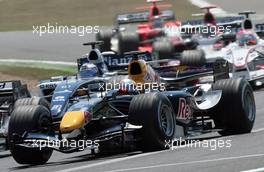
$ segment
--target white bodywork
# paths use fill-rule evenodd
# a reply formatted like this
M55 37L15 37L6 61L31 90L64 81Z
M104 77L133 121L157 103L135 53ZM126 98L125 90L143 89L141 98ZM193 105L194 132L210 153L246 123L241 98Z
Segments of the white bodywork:
M263 58L261 66L262 65L264 65L264 41L260 39L259 38L258 44L253 46L249 46L245 45L246 46L240 46L236 43L232 43L226 47L221 50L222 55L223 53L223 58L229 62L232 66L230 76L236 78L242 77L248 80L254 80L259 78L262 77L264 78L264 68L256 68L256 66L253 66L253 70L250 64L254 65L253 61L254 61L260 58Z
M244 78L249 81L257 80L254 83L255 86L259 86L264 85L264 40L263 40L258 37L257 38L257 44L248 46L247 45L241 46L239 46L238 42L231 43L225 47L220 50L214 50L213 45L208 45L200 46L200 48L204 50L206 55L206 58L208 62L212 62L216 60L217 59L223 58L231 64L230 77L235 78L240 78L240 77ZM256 60L259 66L260 64L260 67L253 66L251 65L255 65ZM262 59L263 57L263 60L259 60Z

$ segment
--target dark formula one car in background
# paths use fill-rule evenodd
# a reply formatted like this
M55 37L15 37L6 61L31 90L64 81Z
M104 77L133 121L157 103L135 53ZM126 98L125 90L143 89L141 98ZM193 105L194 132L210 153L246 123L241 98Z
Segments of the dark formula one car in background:
M26 85L22 85L20 81L0 81L0 137L7 139L5 143L7 144L8 126L10 118L10 116L15 106L17 106L19 102L16 103L17 100L23 98L31 97Z
M252 129L254 124L256 112L255 103L252 89L246 80L240 79L231 79L215 80L215 83L209 84L202 84L171 91L161 90L161 83L151 68L143 59L139 59L139 53L134 53L133 58L128 67L128 76L120 82L111 85L112 79L108 80L103 79L79 80L73 82L65 81L59 83L54 92L51 103L50 109L42 105L24 104L16 107L12 113L9 126L10 149L13 157L18 163L25 164L43 164L48 161L54 150L66 153L81 151L84 149L90 149L92 153L103 152L119 149L139 149L145 151L149 151L165 149L168 142L180 137L184 138L209 132L216 131L223 135L245 133L249 133ZM26 102L30 102L30 98L20 100ZM75 144L77 142L87 143L81 145Z
M149 9L149 12L142 12L126 14L118 15L116 19L118 24L115 30L108 29L104 29L100 31L97 35L97 40L104 41L105 44L101 46L101 51L114 51L120 54L127 52L133 51L150 52L154 52L158 54L159 58L164 58L172 53L181 52L186 49L194 49L196 45L189 42L184 42L179 31L179 29L181 22L175 20L174 12L171 10L160 10L164 7L168 7L171 5L165 4L157 5L158 0L149 0L153 5L146 7L141 7L138 9ZM141 23L136 26L133 25L133 23Z
M212 75L213 63L207 63L201 51L193 51L195 54L195 56L186 56L179 61L174 58L174 57L166 59L158 60L151 53L145 52L138 52L126 53L122 55L112 52L101 52L94 46L103 44L99 41L100 42L93 42L85 43L85 45L92 45L92 50L81 58L77 59L78 73L76 76L62 76L52 77L51 79L47 80L40 81L40 96L45 97L50 103L54 91L57 85L63 81L66 80L72 81L81 79L102 78L108 79L113 77L117 78L121 78L123 77L115 77L118 75L126 75L129 63L133 60L133 54L137 54L137 57L147 62L155 71L161 80L175 86L171 86L174 87L177 85L183 87L183 86L192 85L196 83L200 83L200 80L206 75ZM176 84L172 84L176 81ZM195 75L197 77L192 77Z

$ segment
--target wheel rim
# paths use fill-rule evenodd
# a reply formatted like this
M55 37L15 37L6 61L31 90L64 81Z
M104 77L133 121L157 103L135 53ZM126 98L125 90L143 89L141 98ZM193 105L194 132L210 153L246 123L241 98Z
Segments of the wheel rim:
M162 105L160 111L160 120L159 118L160 127L166 136L171 136L173 134L174 130L174 126L173 113L170 107L166 105Z
M53 134L53 130L51 126L51 120L46 116L41 116L38 123L38 129L42 131L43 133L52 134Z
M255 117L255 106L253 98L254 99L253 97L252 99L252 93L248 90L247 90L244 96L244 105L247 116L247 117L250 121L254 121Z

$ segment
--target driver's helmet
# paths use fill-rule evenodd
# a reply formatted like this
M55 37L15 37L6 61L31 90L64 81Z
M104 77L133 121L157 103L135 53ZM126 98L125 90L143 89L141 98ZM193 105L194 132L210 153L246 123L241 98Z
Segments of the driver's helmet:
M79 75L81 79L85 79L98 76L99 74L98 68L93 64L89 63L84 63L80 68L80 70Z
M163 22L161 17L159 16L154 16L152 19L152 27L155 28L162 28L163 26Z
M87 89L78 89L77 91L76 89L75 95L78 96L84 96L89 94L89 93Z
M237 35L237 39L239 46L250 45L256 45L257 43L257 38L255 34L250 31L242 30L238 32Z
M122 79L119 84L119 94L124 95L130 94L134 94L138 93L137 88L136 82L131 79Z

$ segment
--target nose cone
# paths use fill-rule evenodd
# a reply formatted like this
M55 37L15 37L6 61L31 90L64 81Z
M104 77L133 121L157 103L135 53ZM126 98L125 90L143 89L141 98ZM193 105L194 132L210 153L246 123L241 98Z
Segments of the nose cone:
M85 113L81 111L71 111L73 112L68 112L64 115L60 124L60 129L61 133L68 133L76 129L78 129L84 127L85 123Z

